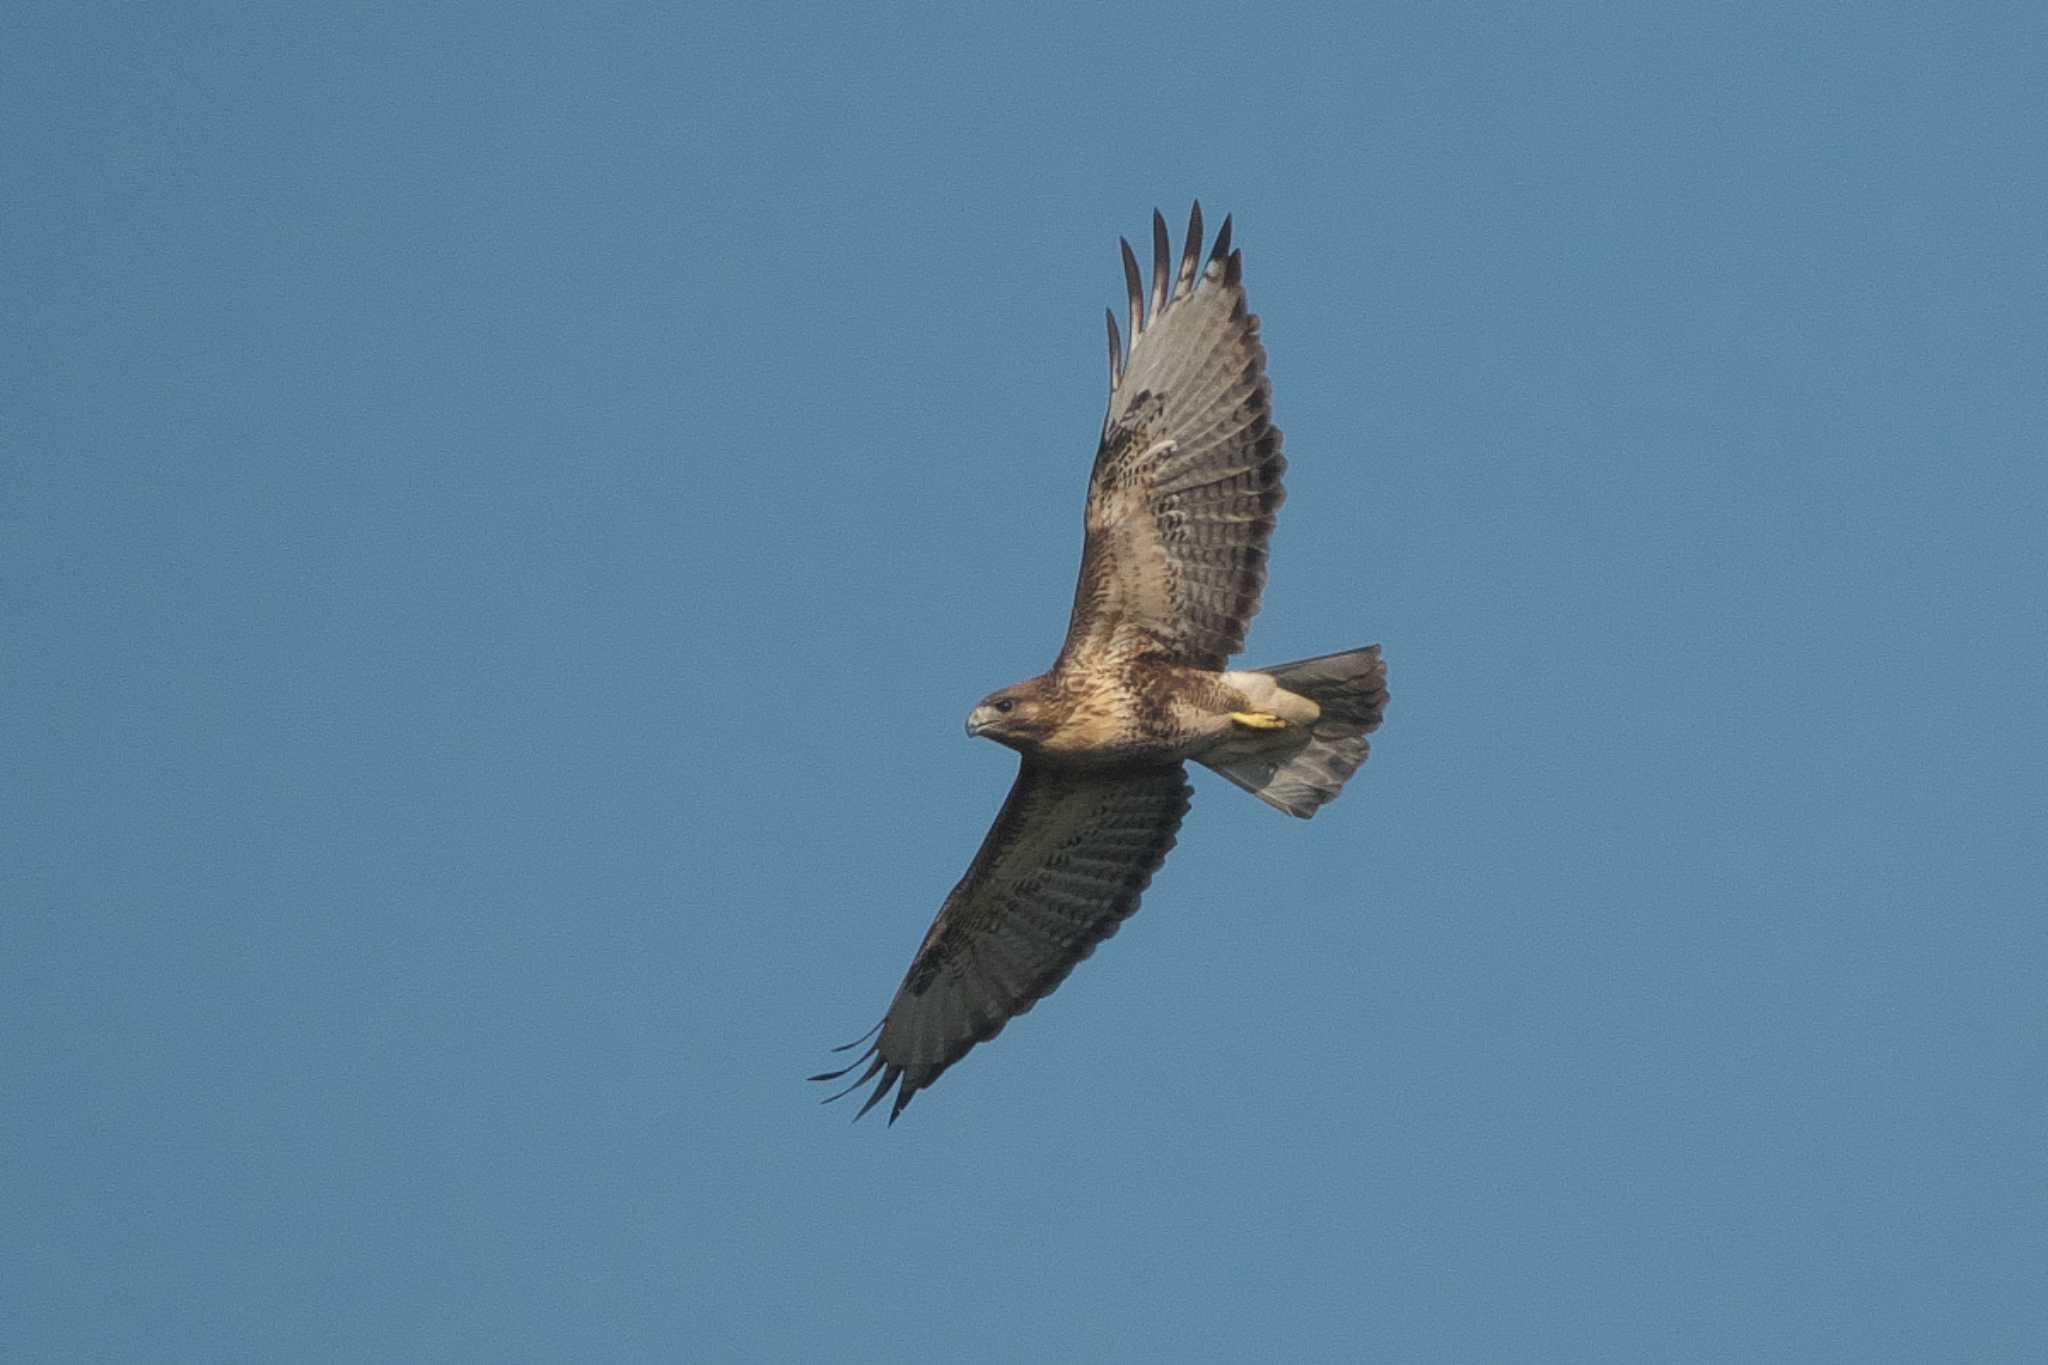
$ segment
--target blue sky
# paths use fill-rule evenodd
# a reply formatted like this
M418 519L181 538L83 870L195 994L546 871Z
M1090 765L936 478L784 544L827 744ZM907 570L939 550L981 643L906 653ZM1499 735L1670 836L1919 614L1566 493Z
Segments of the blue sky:
M859 7L26 5L0 19L0 609L0 1086L0 1355L46 1361L2021 1361L2048 1350L2048 618L2047 21L2036 5L1384 6ZM1063 632L1104 385L1100 312L1121 290L1114 243L1195 197L1235 217L1293 466L1252 663L1381 641L1394 700L1368 769L1313 823L1290 822L1209 776L1143 911L1052 998L883 1126L801 1082L876 1018L1009 784L1010 756L960 734L974 699L1047 664Z

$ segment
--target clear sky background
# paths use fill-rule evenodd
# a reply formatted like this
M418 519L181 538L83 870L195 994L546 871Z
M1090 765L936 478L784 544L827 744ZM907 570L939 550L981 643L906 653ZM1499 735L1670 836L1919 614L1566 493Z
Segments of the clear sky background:
M2048 11L2036 4L1089 6L12 5L0 21L0 1145L0 1355L11 1361L2018 1362L2048 1357ZM1236 219L1293 466L1252 663L1382 641L1394 699L1369 767L1311 824L1287 820L1211 776L1143 910L1051 999L946 1076L890 1129L802 1081L875 1020L1012 779L1012 757L960 733L975 698L1048 664L1064 628L1105 385L1101 309L1121 296L1115 241L1193 198Z

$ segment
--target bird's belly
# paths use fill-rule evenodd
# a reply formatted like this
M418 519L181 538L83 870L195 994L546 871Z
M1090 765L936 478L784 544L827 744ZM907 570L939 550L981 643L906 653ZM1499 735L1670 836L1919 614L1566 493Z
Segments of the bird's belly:
M1066 692L1066 709L1058 724L1035 743L1034 750L1046 761L1077 766L1173 762L1237 752L1262 753L1299 744L1319 711L1313 702L1278 687L1270 676L1257 673L1219 673L1173 665L1135 667ZM1268 720L1266 728L1243 723L1246 716Z

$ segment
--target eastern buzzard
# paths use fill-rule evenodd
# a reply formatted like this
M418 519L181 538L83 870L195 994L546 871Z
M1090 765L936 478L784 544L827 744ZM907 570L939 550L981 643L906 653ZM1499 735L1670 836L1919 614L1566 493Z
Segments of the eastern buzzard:
M1110 401L1088 491L1084 550L1070 628L1051 671L992 693L971 709L966 730L1020 751L1020 773L980 851L939 912L881 1024L844 1050L875 1040L853 1065L812 1079L835 1080L868 1063L842 1094L880 1076L860 1115L896 1088L890 1121L944 1070L1051 991L1137 908L1141 893L1173 844L1191 794L1184 761L1197 760L1276 808L1305 819L1334 797L1363 761L1388 699L1377 645L1258 670L1226 671L1258 607L1285 469L1256 316L1248 312L1228 217L1204 264L1201 208L1195 204L1176 271L1164 220L1155 212L1149 292L1128 242L1123 243L1131 341L1127 352L1109 313Z

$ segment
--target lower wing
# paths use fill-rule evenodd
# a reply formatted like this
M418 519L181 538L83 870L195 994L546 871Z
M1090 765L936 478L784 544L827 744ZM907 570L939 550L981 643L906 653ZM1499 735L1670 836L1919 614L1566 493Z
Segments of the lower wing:
M867 1062L865 1070L833 1099L879 1076L878 1084L859 1112L863 1115L896 1088L890 1122L947 1068L1056 988L1074 967L1138 908L1140 896L1172 846L1191 794L1183 765L1090 771L1045 767L1027 759L978 854L931 926L871 1046L848 1067L811 1078L835 1081Z

